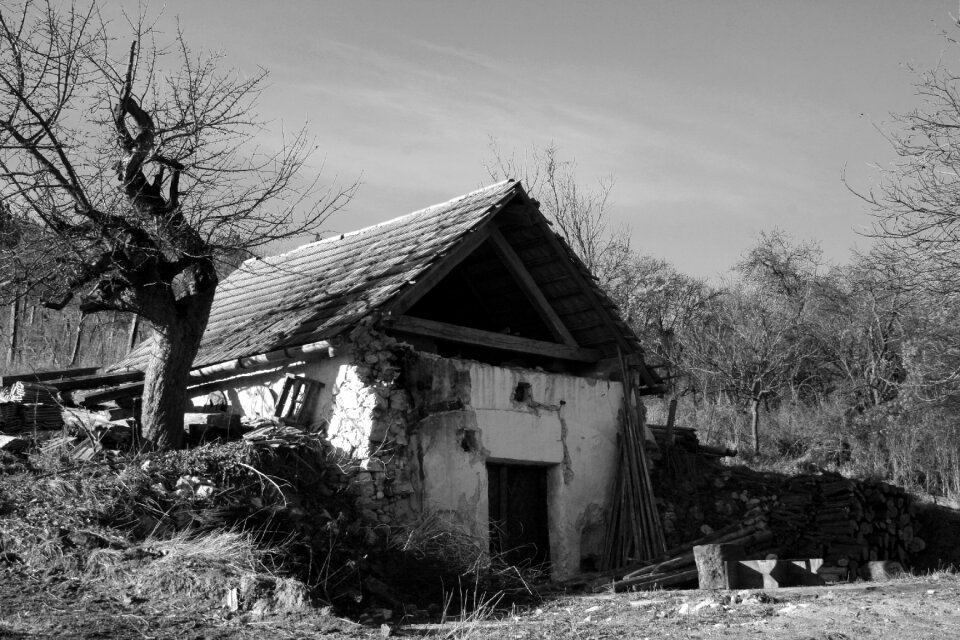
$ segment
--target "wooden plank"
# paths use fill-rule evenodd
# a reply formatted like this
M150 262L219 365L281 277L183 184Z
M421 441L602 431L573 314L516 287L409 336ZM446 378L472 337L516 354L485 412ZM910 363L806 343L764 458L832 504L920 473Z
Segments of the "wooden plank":
M17 381L32 382L42 382L95 374L100 369L97 367L86 367L84 368L77 368L20 374L4 376L0 377L0 386L9 386Z
M282 418L284 411L284 405L289 395L294 384L296 384L296 377L292 374L287 374L284 383L280 396L276 402L275 406L274 417L277 418Z
M139 371L128 371L126 372L109 373L96 375L76 376L52 381L45 383L61 391L67 391L81 389L88 389L132 382L142 381L144 378L144 373Z
M142 381L133 383L126 384L102 391L95 391L88 393L76 393L73 394L74 400L77 404L88 407L109 401L124 398L137 397L142 395L144 385Z
M462 238L459 243L436 263L427 267L425 271L416 282L398 295L388 307L389 313L396 316L402 315L439 283L488 239L490 234L491 219L489 217L486 222Z
M476 329L409 316L401 316L385 321L385 327L396 331L496 349L561 359L585 362L595 362L601 358L600 352L590 349L565 345Z
M579 345L551 305L525 266L522 260L497 227L492 226L490 230L490 238L492 246L529 300L534 306L538 314L547 325L554 337L565 344L575 347Z

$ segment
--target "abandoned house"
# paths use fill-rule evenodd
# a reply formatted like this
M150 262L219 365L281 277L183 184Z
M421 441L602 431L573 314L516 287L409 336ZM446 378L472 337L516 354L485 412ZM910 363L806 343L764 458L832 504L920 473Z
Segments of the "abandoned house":
M231 412L268 417L326 433L332 443L362 462L362 511L369 522L402 525L426 514L439 514L485 544L535 561L550 560L554 579L575 575L600 555L614 489L622 398L620 355L632 364L641 394L660 393L662 381L644 365L638 341L580 260L556 233L518 181L505 181L379 225L314 242L275 257L249 260L221 283L192 376L192 392L200 405L213 390L223 394ZM145 350L133 351L120 366L143 367Z

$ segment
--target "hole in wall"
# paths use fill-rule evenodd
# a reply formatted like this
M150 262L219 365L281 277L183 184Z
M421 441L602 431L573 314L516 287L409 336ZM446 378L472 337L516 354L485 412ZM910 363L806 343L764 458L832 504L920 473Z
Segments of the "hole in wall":
M479 446L478 432L474 430L467 430L466 429L458 431L458 441L461 448L464 452L470 453L479 451L480 447Z
M515 402L526 402L532 399L531 388L530 383L523 382L519 382L513 393L513 398Z

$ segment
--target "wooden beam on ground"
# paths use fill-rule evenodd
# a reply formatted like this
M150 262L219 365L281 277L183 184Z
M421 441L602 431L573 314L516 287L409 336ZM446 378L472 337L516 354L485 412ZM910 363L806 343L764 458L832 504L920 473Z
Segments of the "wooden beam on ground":
M476 329L409 316L401 316L385 322L386 328L396 331L496 349L546 357L585 362L594 362L601 358L601 354L596 350L554 343Z
M128 371L126 372L120 372L81 376L77 376L49 382L47 384L61 391L68 391L80 389L92 389L131 382L138 382L144 380L144 373L140 371Z
M547 325L554 337L569 346L575 347L580 346L555 311L527 269L522 260L497 227L492 227L490 233L491 244L496 252L515 279L526 296L534 306L538 314Z
M100 391L80 392L76 392L72 394L75 403L79 405L88 407L119 399L137 397L142 395L144 386L144 382L133 382L135 383L124 384L108 389Z
M0 386L9 386L14 383L19 381L28 382L44 382L52 380L58 380L80 376L84 376L94 374L99 370L98 367L87 367L85 368L77 368L10 375L0 377Z

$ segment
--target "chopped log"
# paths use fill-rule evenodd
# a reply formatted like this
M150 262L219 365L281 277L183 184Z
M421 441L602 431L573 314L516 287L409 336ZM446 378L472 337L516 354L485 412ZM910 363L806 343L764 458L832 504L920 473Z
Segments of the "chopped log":
M734 586L735 578L732 582L733 575L729 570L729 562L745 559L745 551L741 545L729 544L719 544L699 545L694 547L693 551L698 573L699 589L728 589Z

